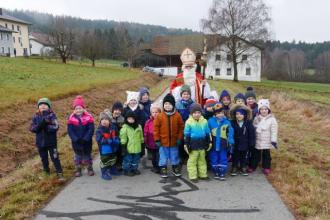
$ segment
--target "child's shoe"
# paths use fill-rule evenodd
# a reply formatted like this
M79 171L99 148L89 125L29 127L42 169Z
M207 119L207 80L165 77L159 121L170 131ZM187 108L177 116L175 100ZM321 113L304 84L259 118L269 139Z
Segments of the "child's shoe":
M87 169L88 171L88 175L90 176L94 176L95 175L92 165L89 165Z
M154 173L159 174L160 173L160 169L156 167L154 167L150 170Z
M226 179L225 174L220 174L219 177L220 182L221 181L225 181Z
M176 177L180 177L181 176L180 167L178 166L172 166L172 172Z
M63 173L59 172L60 173L57 173L58 180L62 182L66 181L65 180L64 175L63 177Z
M198 178L194 178L196 179L190 179L190 181L194 183L198 183Z
M252 173L256 170L250 167L247 169L248 174L249 173Z
M246 168L243 168L240 170L240 174L244 176L248 176L248 173Z
M134 175L140 175L142 173L137 169L132 171Z
M264 175L268 176L270 174L271 170L269 169L263 169L263 171Z
M110 170L110 174L114 176L120 176L121 174L120 170L119 172L118 169L115 167L117 166L111 166Z
M75 175L74 173L75 177L81 177L82 175L82 171L81 166L76 166Z
M214 177L213 178L218 180L219 178L220 180L220 177L218 173L215 173Z
M235 167L233 167L231 171L231 176L237 176L237 168Z
M110 174L109 169L105 168L101 168L101 175L102 179L107 180L111 180L112 178Z
M209 181L211 179L208 177L199 177L199 179L205 181Z
M162 178L167 178L168 176L167 172L167 168L166 167L162 167L160 171L160 174Z
M128 170L124 170L124 175L126 176L130 176L130 177L134 176L134 173L133 172Z

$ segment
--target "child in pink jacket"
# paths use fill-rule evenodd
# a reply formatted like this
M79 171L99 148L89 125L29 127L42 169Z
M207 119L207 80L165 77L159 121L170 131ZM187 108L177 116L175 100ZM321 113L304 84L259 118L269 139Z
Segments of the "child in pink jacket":
M149 121L148 119L144 127L144 138L146 146L148 151L148 155L151 155L152 165L153 165L152 172L157 173L159 173L160 172L158 164L159 158L159 150L156 145L154 139L153 135L154 129L154 120L161 111L161 109L157 106L153 104L152 104L150 109L151 115Z

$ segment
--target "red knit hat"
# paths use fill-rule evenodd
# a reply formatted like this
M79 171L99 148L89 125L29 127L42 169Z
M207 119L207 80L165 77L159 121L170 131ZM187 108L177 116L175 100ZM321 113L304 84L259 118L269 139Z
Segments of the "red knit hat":
M216 99L212 98L208 98L206 101L204 106L207 107L213 107L218 101Z
M73 108L76 108L76 106L80 106L84 108L85 108L85 102L82 96L79 95L74 99L73 104Z

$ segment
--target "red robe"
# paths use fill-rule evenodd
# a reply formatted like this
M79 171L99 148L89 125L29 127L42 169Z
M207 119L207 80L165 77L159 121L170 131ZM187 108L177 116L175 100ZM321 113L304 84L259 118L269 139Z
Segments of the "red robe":
M200 85L199 86L195 86L195 99L194 101L202 105L203 106L206 100L207 99L202 99L202 88L201 83L204 79L204 78L201 73L197 72L196 73L196 85ZM171 83L170 86L170 90L172 94L172 90L177 87L180 86L184 85L184 82L183 73L179 73L176 77Z

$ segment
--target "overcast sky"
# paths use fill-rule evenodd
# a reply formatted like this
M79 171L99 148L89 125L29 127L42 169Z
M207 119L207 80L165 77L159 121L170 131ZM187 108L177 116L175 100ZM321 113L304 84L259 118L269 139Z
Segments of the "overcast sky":
M119 21L128 21L149 24L162 25L167 27L182 28L187 28L200 31L200 19L207 17L208 10L213 0L91 0L0 0L0 7L11 9L27 9L59 15L68 15L85 18L94 19L105 19ZM321 41L330 41L330 0L265 0L267 4L271 7L273 38L282 41L292 41L292 39L310 42Z

